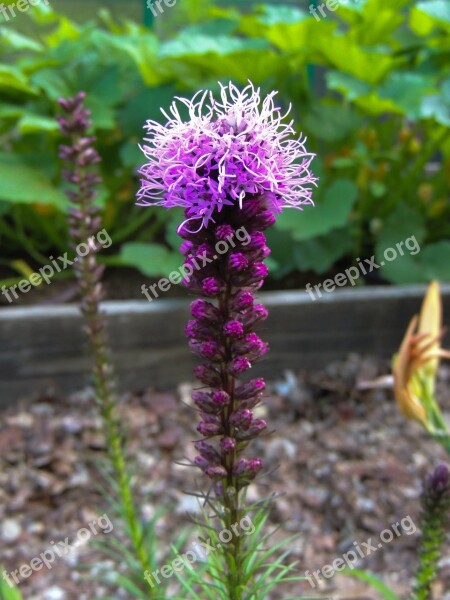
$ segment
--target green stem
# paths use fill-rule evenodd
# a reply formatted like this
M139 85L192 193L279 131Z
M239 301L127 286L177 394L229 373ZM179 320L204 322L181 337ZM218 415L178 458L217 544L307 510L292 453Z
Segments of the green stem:
M238 456L238 447L227 457L226 467L227 471L226 488L224 492L224 510L223 523L224 529L232 533L232 538L229 544L230 550L225 549L228 568L228 588L229 600L242 600L242 590L243 578L241 568L241 539L232 526L239 522L241 517L240 494L238 479L233 473L233 468ZM235 391L236 381L234 376L229 375L224 364L222 368L222 376L223 388L229 395L231 400L224 414L224 437L234 437L234 427L230 425L229 418L236 408ZM229 283L220 301L221 311L226 322L230 316L229 305L232 291L232 287ZM222 343L225 348L225 363L229 361L232 355L229 341L224 336Z
M118 485L119 496L130 538L144 577L144 573L151 572L151 562L144 543L144 537L141 523L137 511L133 496L130 479L127 472L119 418L117 414L117 396L114 372L111 360L106 322L102 315L96 290L99 284L96 268L97 262L95 254L89 254L78 263L82 291L85 296L81 310L87 321L92 355L94 360L94 375L96 394L101 414L106 430L106 439L108 454L115 479ZM80 192L78 202L81 213L88 215L89 202L85 196ZM86 239L90 236L85 220L82 220L80 228L81 238ZM149 598L155 597L148 581ZM80 169L82 175L84 169Z

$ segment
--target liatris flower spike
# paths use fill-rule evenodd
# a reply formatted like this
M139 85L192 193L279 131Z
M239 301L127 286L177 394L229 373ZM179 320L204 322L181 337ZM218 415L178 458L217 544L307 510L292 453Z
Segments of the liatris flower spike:
M139 170L143 177L137 204L184 208L185 219L177 230L183 241L180 250L185 256L185 286L200 297L191 304L192 319L185 328L190 348L204 362L195 368L195 374L202 384L192 397L200 415L198 431L203 438L194 444L199 454L194 462L213 482L217 499L224 509L225 526L229 527L240 519L239 494L263 468L262 458L242 456L249 443L268 428L264 419L255 418L253 410L261 400L265 386L264 379L240 380L267 351L268 346L252 329L267 318L267 310L254 299L269 272L263 261L270 253L263 231L272 226L283 207L301 208L312 203L312 187L317 181L309 169L314 154L307 152L303 139L293 139L292 122L285 125L281 111L274 103L275 91L263 99L251 83L240 92L232 83L222 87L219 100L209 92L200 91L190 100L179 98L173 103L165 126L150 120L147 124L148 136L142 150L149 161ZM235 535L232 540L234 565L239 564L239 537ZM188 109L189 121L183 121L179 111L179 103ZM241 583L236 579L230 587L237 590Z
M420 315L412 318L398 353L393 359L394 392L399 406L406 417L419 421L450 453L450 433L442 415L435 397L435 385L436 375L440 358L450 358L450 352L442 349L440 345L440 340L442 336L442 305L438 282L432 282L429 287L421 308Z
M108 326L100 307L103 291L101 280L104 267L98 264L95 245L88 244L89 251L85 256L79 256L73 267L77 278L81 297L81 310L86 322L84 328L89 338L94 367L94 378L96 397L105 427L107 449L120 501L121 513L125 518L126 526L139 568L138 585L145 589L141 573L150 570L151 562L143 541L143 533L132 492L122 441L122 434L119 419L117 415L117 389L109 345ZM94 203L100 178L95 170L95 166L100 162L100 158L94 147L95 138L87 134L92 124L89 119L90 113L84 106L85 92L79 92L74 98L60 99L59 104L64 114L56 118L69 144L60 146L60 158L66 163L62 173L63 177L71 186L66 192L71 204L69 211L69 233L74 249L80 241L86 242L101 229L101 217ZM130 555L128 549L124 547L124 556Z
M446 465L440 464L426 482L422 496L422 512L420 526L422 535L419 552L419 566L416 574L414 590L411 600L432 600L432 586L437 574L437 568L450 523L450 472Z

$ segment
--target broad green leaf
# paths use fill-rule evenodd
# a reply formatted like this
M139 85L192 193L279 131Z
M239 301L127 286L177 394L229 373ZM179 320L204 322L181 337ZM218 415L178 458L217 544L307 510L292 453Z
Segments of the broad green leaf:
M219 55L212 53L191 54L181 55L173 59L167 57L164 62L170 70L176 73L178 79L194 89L205 86L205 80L211 89L217 85L217 80L232 80L243 85L248 82L249 73L252 72L252 81L256 84L264 82L271 77L282 78L288 67L285 58L279 53L269 50L262 52L256 49L249 49Z
M44 171L23 161L19 155L14 155L6 153L0 153L0 179L1 183L0 194L0 200L7 202L49 204L63 210L67 204L66 197L62 191L56 188L48 178Z
M80 88L86 91L87 95L94 96L102 102L106 106L114 106L122 100L123 96L123 92L121 84L121 74L117 66L107 67L105 64L101 73L99 73L99 65L97 64L91 67L86 83L80 82Z
M58 22L62 18L53 8L49 0L46 2L41 2L35 6L27 13L28 17L38 24L42 24L46 25L52 23Z
M132 242L123 245L120 254L120 260L123 265L131 266L137 268L145 275L153 277L160 276L166 277L172 272L180 269L182 262L179 253L171 252L165 247L155 243L136 243Z
M212 36L218 36L231 35L234 31L236 27L236 21L229 19L222 18L220 19L216 19L212 21L203 23L185 28L184 31L187 35L195 36L199 35Z
M11 207L11 205L7 202L0 201L0 215L6 214L10 209Z
M331 231L328 235L319 236L316 238L296 243L294 250L294 257L296 265L300 270L305 271L311 270L319 274L324 274L339 260L347 255L351 255L353 248L353 240L348 228L344 228Z
M2 103L0 106L0 118L5 119L16 119L20 117L24 114L25 109L20 106L11 104Z
M115 129L117 126L114 109L104 104L100 99L93 95L91 96L87 96L85 102L86 107L91 110L91 118L95 129L103 129L108 130Z
M131 167L134 169L144 160L143 154L139 147L140 139L136 138L136 139L128 141L121 146L119 153L120 153L120 157L124 166Z
M307 13L293 7L267 5L262 7L262 14L244 16L241 21L239 30L253 38L263 38L268 40L272 44L283 51L290 52L302 50L308 46L308 41L310 37L314 33L314 29L317 24L309 19Z
M425 2L418 2L417 7L418 10L421 11L439 21L442 21L450 24L450 3L446 0L429 0Z
M31 76L31 81L36 87L40 88L41 92L47 96L52 100L56 101L60 97L69 97L73 92L70 88L60 72L53 68L45 68L38 71Z
M424 241L426 234L426 229L424 220L422 215L406 204L399 203L385 221L379 234L376 245L380 255L384 252L384 248L395 247L396 243L403 241L409 237L414 235L420 245Z
M18 68L8 65L0 65L0 90L7 92L23 92L29 94L36 94L36 91L34 87L30 85L27 78Z
M433 90L433 86L429 78L420 74L411 72L393 72L388 77L379 87L377 92L380 97L393 101L393 108L397 108L409 117L416 120L420 114L421 103L423 96Z
M44 38L49 47L53 48L68 40L77 40L81 34L81 29L66 17L59 13L58 16L58 27L45 36Z
M382 5L379 0L367 0L364 4L360 3L354 5L354 9L360 9L357 13L357 19L354 11L351 20L352 26L346 33L349 38L365 46L370 46L379 45L390 41L392 35L403 22L405 18L404 13L401 9L409 0L391 0L388 5ZM349 11L345 10L344 4L339 11L339 15L347 20L352 7L347 3Z
M429 95L421 98L420 114L422 118L434 118L439 123L446 126L450 126L450 100L445 98L444 95Z
M43 46L38 42L10 28L4 27L0 32L0 48L4 47L8 50L14 51L25 50L36 52L43 50Z
M302 120L302 127L317 138L330 142L340 141L348 137L351 133L355 131L362 122L355 110L348 106L322 103L315 103L311 107L305 114Z
M244 50L262 50L267 49L267 43L263 40L244 40L237 38L226 36L214 36L198 35L194 37L183 32L175 39L169 41L162 45L159 54L160 58L171 57L184 57L185 55L210 54L224 55Z
M269 257L266 261L269 268L272 272L272 276L276 279L281 278L295 270L294 250L295 244L291 234L283 229L279 229L277 223L273 228L269 229L266 234L268 245L271 249L271 253Z
M315 206L306 206L303 211L290 210L286 210L278 217L277 224L279 229L291 231L294 240L298 241L307 240L327 233L336 228L342 227L346 224L357 197L357 187L349 180L342 179L336 180L326 189L323 199Z
M54 132L59 130L58 124L54 118L51 118L37 115L30 113L25 113L19 121L17 125L18 129L20 133L25 134L40 132Z
M450 3L446 0L430 0L425 2L418 2L416 6L412 9L410 17L410 25L413 31L423 36L429 35L435 27L446 27L448 30L450 23Z
M325 75L327 83L329 89L337 90L343 94L349 101L365 95L371 91L371 86L367 83L356 78L351 75L337 71L328 71Z
M423 244L426 234L425 224L422 216L406 205L400 203L385 222L376 243L376 263L381 266L380 272L384 278L395 283L402 284L425 282L435 279L439 279L443 281L450 279L450 242L442 242L424 247Z
M442 241L426 246L417 257L419 263L423 266L427 280L427 281L438 280L445 282L450 281L450 241Z
M160 85L162 77L159 72L158 65L158 52L159 44L155 36L148 32L145 35L141 34L137 34L122 36L118 36L108 35L110 45L114 46L118 50L127 54L132 58L139 70L144 83L149 86Z
M308 17L306 12L297 8L285 5L275 5L267 4L262 7L263 14L258 19L264 24L270 26L280 24L295 24L304 20Z
M372 49L370 52L362 48L360 44L352 41L348 37L341 35L330 35L329 31L318 27L316 35L312 36L310 42L312 47L322 59L326 66L332 66L365 82L374 84L381 80L392 68L395 63L393 57L386 52L376 51Z
M377 255L376 263L381 267L378 272L386 280L399 285L404 285L423 282L427 281L425 273L419 262L405 250L403 256L397 253L397 249L393 246L396 252L395 256L391 251L388 251L389 261L385 260L381 251L377 250L376 257ZM394 255L395 259L390 261ZM414 247L412 243L410 247Z
M121 128L125 135L141 135L147 120L153 120L160 121L165 119L161 112L162 107L166 110L176 95L176 89L174 85L167 85L143 89L129 100L119 112L119 123Z

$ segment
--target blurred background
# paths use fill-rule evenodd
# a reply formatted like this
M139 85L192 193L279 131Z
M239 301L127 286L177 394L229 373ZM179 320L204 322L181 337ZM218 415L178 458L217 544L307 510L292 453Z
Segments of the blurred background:
M42 2L14 15L5 8L1 21L0 114L0 285L13 285L68 248L65 218L67 203L59 182L57 98L84 90L92 113L103 178L99 200L104 210L104 224L114 243L100 258L107 266L111 297L138 297L143 274L149 279L165 275L179 266L178 241L175 231L181 214L133 206L138 183L136 172L144 159L138 147L146 119L162 119L159 107L167 107L174 95L191 96L198 88L218 89L217 81L245 85L249 78L265 92L277 89L281 106L291 105L296 130L308 136L308 148L317 153L312 169L320 178L315 210L285 211L270 234L271 289L301 288L373 255L381 257L385 249L414 235L422 251L405 255L358 280L358 285L388 282L398 284L426 282L434 278L450 281L450 3L446 0L365 0L327 3L294 1L257 3L249 1L171 0L168 4L133 0L90 1L57 0L46 5ZM19 301L44 302L47 294L64 294L66 281L48 290L39 288ZM67 271L58 278L71 278Z

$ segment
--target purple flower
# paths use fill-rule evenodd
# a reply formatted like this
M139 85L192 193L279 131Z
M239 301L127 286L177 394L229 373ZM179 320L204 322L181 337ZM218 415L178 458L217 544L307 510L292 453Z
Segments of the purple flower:
M171 106L169 115L162 111L168 122L162 125L154 121L148 121L146 143L141 147L148 161L139 171L143 177L138 195L138 205L157 205L167 207L184 207L189 231L198 231L214 221L225 205L232 205L252 211L251 199L257 196L263 200L267 212L259 214L260 230L273 223L274 215L286 207L300 208L306 204L312 204L311 187L317 180L308 169L314 155L306 151L303 140L291 138L295 133L291 122L286 124L280 108L274 104L275 91L262 99L260 93L251 83L240 92L231 82L227 86L221 85L220 100L206 91L200 91L191 99L177 98ZM181 118L177 101L189 109L189 121L185 122ZM223 240L224 231L219 231L218 236ZM256 212L261 212L258 204Z
M270 253L263 231L275 223L276 215L285 205L301 208L303 204L311 204L311 186L317 182L308 169L313 155L306 152L302 141L292 139L292 124L283 124L280 109L275 107L272 93L263 100L251 84L241 92L231 84L222 88L221 101L206 93L196 95L192 101L178 99L189 109L190 121L181 121L176 102L171 107L172 116L165 126L148 121L149 139L143 149L149 161L140 171L144 177L139 194L139 204L184 208L185 221L177 229L183 241L180 250L185 257L186 275L184 283L192 293L204 296L191 303L192 320L185 326L190 348L205 363L195 367L194 374L207 389L194 391L192 398L202 420L196 429L204 438L195 443L199 456L194 461L213 481L215 491L229 516L235 511L241 489L254 479L263 467L261 458L244 458L249 443L267 430L266 420L254 418L253 410L261 403L265 386L264 379L243 380L254 363L268 351L268 345L252 330L268 317L268 311L254 299L269 272L264 260ZM240 230L246 233L245 239L236 234ZM217 249L225 245L229 248L223 252ZM195 264L205 262L200 270Z

